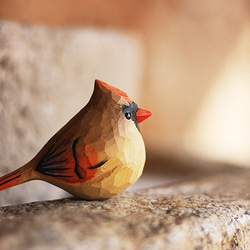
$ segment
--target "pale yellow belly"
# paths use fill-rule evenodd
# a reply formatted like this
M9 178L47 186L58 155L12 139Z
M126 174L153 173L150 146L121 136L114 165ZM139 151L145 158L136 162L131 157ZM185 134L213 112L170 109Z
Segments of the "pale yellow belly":
M109 198L122 192L128 188L132 184L141 176L144 167L145 161L145 148L143 140L141 135L137 129L137 127L135 132L134 127L130 127L132 129L126 128L126 131L121 130L117 136L113 140L108 142L105 148L105 152L109 159L105 164L100 167L95 175L95 177L80 184L77 184L73 186L69 186L65 189L79 198L92 200L95 199L104 199Z

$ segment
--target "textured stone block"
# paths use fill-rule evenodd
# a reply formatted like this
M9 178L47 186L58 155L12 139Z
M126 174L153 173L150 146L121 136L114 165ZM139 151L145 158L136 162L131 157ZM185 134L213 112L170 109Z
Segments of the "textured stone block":
M249 182L250 170L232 169L230 171L178 182L169 185L131 193L127 192L105 201L85 201L73 199L66 199L42 202L38 202L0 208L0 241L1 249L68 249L157 249L184 250L203 249L250 249L250 207L249 192L250 186Z
M140 48L140 44L136 38L131 35L111 30L78 29L54 28L0 21L0 159L0 174L2 175L22 165L31 159L51 136L86 104L92 94L94 83L94 79L98 78L108 82L124 90L139 102L138 98L142 55ZM0 204L14 203L60 197L65 194L58 189L42 182L36 182L23 185L1 192Z

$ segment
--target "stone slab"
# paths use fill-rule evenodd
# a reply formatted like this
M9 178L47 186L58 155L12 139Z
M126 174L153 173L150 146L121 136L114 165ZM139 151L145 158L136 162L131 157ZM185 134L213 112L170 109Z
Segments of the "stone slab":
M111 199L103 201L87 201L70 198L51 201L36 202L0 208L0 241L1 249L172 249L176 250L181 249L250 249L250 196L249 192L250 186L250 171L246 169L235 168L230 170L201 177L192 178L167 185L138 191L126 192Z

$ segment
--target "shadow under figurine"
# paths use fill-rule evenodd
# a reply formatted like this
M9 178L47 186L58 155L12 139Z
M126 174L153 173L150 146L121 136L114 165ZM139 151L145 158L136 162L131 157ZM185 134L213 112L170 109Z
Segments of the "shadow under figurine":
M82 199L92 200L109 198L122 192L137 180L141 176L145 161L145 148L138 124L151 115L151 112L138 108L137 104L124 92L99 80L96 80L93 94L88 104L52 137L32 160L17 170L0 178L0 190L2 190L35 179L43 180L55 185Z

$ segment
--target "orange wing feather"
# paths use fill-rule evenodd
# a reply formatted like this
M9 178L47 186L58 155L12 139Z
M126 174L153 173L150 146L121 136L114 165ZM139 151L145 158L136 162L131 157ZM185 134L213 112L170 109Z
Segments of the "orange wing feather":
M98 161L98 154L92 148L92 153L87 156L85 148L80 141L81 137L79 137L67 144L65 140L60 141L56 141L47 152L41 159L36 168L36 171L48 176L58 179L62 180L68 183L74 183L83 182L87 180L91 179L95 176L98 167L102 166L106 161Z

